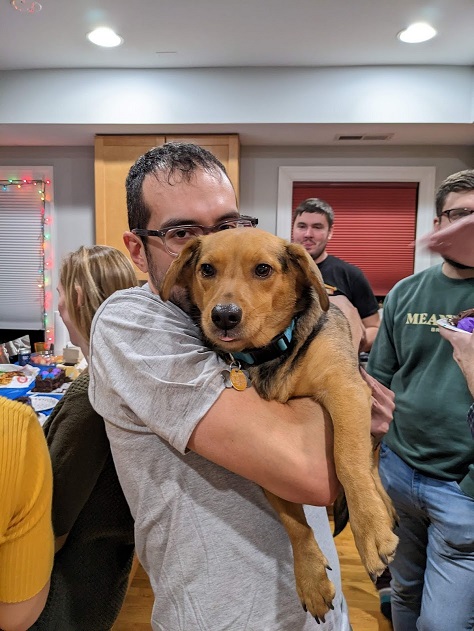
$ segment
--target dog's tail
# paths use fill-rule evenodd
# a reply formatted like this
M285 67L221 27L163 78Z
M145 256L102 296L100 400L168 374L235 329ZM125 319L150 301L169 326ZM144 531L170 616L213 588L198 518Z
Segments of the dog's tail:
M342 487L333 505L333 511L334 527L333 536L335 537L341 533L344 529L349 521L349 514L347 502L344 490L343 491Z

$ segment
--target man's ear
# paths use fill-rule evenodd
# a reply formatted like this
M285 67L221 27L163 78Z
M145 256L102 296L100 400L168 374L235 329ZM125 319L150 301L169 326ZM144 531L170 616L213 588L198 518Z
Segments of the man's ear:
M124 243L128 250L131 258L134 263L142 272L147 273L148 271L148 267L146 255L144 246L142 241L140 237L131 232L127 231L123 235L123 239Z
M333 228L330 228L328 234L328 240L331 240L333 235Z
M433 224L434 230L439 230L441 226L441 218L439 217L435 217L433 221Z

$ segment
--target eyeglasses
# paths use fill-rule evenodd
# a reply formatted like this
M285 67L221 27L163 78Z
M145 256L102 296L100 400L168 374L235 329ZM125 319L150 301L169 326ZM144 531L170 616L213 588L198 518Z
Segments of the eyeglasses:
M192 225L186 225L174 226L161 230L133 229L132 233L138 236L152 236L159 237L162 241L168 253L174 257L178 256L188 241L192 238L230 229L256 227L259 219L247 216L241 216L235 218L222 221L212 226Z
M451 223L463 218L467 217L474 213L474 209L462 208L454 208L441 212L440 215L445 215Z

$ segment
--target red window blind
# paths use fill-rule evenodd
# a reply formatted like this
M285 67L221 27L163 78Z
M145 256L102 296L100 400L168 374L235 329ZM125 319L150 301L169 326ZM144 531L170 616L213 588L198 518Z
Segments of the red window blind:
M397 281L414 273L414 253L413 242L415 238L418 183L336 183L294 182L292 212L294 220L294 210L304 200L311 197L321 198L332 206L335 214L334 231L327 248L327 252L361 268L368 279L376 296L385 296Z

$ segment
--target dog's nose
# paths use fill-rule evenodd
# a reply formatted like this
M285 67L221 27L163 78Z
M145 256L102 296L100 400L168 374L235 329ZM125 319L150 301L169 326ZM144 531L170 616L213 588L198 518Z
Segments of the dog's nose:
M229 330L240 324L242 317L242 309L235 304L229 303L231 304L218 304L212 309L211 318L214 324L222 330Z

